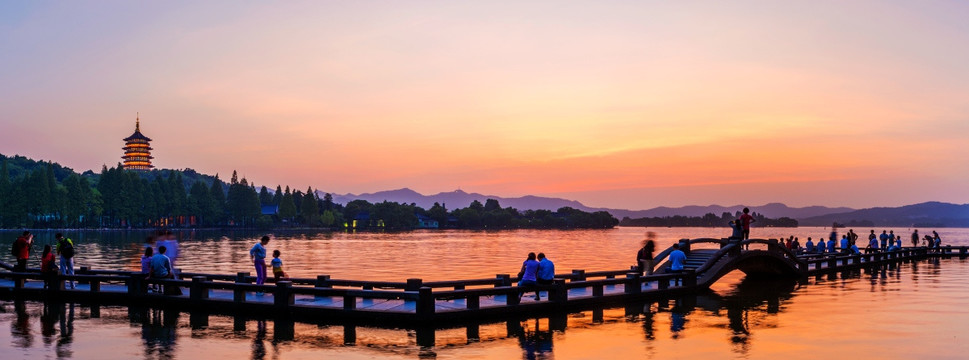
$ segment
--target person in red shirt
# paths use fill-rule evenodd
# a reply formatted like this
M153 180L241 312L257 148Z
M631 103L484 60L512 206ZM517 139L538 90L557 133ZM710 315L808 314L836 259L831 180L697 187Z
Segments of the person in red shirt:
M29 253L33 242L33 235L28 231L24 231L22 236L17 238L14 244L14 252L16 256L16 260L17 262L14 271L19 272L25 272L27 268L27 261L29 257Z
M41 273L45 278L45 288L49 287L51 281L57 273L58 269L55 257L53 253L51 245L45 245L41 259Z
M749 239L750 227L750 223L756 221L753 216L749 215L749 208L744 207L742 216L738 219L741 221L743 228L743 239L745 240Z

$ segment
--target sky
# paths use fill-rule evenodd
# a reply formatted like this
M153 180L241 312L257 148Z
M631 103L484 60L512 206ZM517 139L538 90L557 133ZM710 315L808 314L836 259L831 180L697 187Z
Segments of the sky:
M505 197L535 195L571 198L589 206L634 209L663 206L785 203L792 206L896 206L928 201L969 203L969 21L969 3L950 1L708 1L527 1L345 1L267 2L245 1L86 2L0 1L0 153L54 161L80 171L116 165L139 112L142 132L152 139L154 163L158 168L190 169L227 178L234 170L255 184L357 194L408 187L424 194L461 190Z

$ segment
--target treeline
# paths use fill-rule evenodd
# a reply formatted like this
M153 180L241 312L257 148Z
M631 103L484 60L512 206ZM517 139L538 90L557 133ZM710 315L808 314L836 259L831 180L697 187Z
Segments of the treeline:
M678 216L656 217L633 218L625 217L619 222L619 226L640 227L725 227L729 226L729 221L738 219L742 213L738 211L734 214L727 212L723 212L719 217L712 213L708 213L701 217ZM798 220L787 217L782 217L775 219L768 218L756 212L752 212L751 215L755 220L753 226L762 227L798 227Z
M279 186L273 191L264 186L257 188L245 178L239 179L234 171L229 182L199 174L189 169L183 172L173 170L127 171L119 164L114 168L102 167L100 174L88 173L81 175L52 163L37 162L23 166L18 162L18 176L11 176L10 162L4 157L0 175L0 228L141 228L164 227L244 227L248 228L305 227L406 230L421 227L489 229L539 228L543 229L608 228L616 226L620 222L606 212L589 213L566 207L553 212L548 210L532 210L521 212L513 208L501 208L496 199L488 199L484 205L475 200L467 207L448 211L443 205L437 204L427 210L412 204L384 202L373 204L363 200L354 200L345 205L333 203L331 193L320 196L311 188L301 191ZM56 173L67 170L61 181Z

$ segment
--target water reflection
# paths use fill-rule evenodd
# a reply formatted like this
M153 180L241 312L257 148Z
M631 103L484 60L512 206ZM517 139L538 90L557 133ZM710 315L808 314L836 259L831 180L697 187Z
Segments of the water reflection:
M165 359L171 359L175 358L176 345L178 334L177 330L180 312L176 310L152 309L136 309L134 322L135 321L141 324L141 336L144 349L144 358Z
M41 341L46 346L53 346L57 358L70 358L73 354L71 347L74 332L75 304L66 304L62 302L42 302L40 310L40 315L35 317L39 320ZM27 302L20 300L14 300L13 306L16 317L11 323L11 334L14 347L25 349L33 348L35 335L33 330L32 317Z

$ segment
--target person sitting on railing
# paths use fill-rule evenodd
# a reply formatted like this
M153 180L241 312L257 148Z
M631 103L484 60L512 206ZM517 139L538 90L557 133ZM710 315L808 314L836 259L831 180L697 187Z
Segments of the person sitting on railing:
M670 272L681 272L684 268L684 264L686 260L686 256L684 252L679 249L680 247L678 243L673 245L673 251L669 255L670 269L669 267Z
M795 237L793 242L792 243L791 251L798 255L801 251L801 246L797 237Z
M869 241L869 245L866 248L866 253L875 252L879 249L879 242L877 238L873 237L871 237ZM874 235L874 233L871 234Z
M848 235L842 235L842 238L840 242L840 246L842 250L843 253L847 253L850 252L850 246L851 246L849 238L848 240Z
M823 238L824 237L820 238L819 239L816 248L816 253L821 254L825 253L826 249L825 248L825 242Z
M809 238L805 244L805 249L807 253L812 253L816 252L816 248L811 237L807 237Z
M728 238L738 240L743 240L743 225L739 219L734 221L730 221L728 224L732 229L732 235Z
M534 288L537 284L537 274L539 263L536 259L536 255L534 252L530 252L526 260L523 262L522 267L518 275L519 278L518 287L529 287ZM524 291L519 291L519 301L524 293ZM536 288L536 294L535 298L539 299L538 291Z
M554 263L548 259L546 257L544 253L538 253L537 258L539 263L536 275L537 275L537 284L545 286L552 285L554 282L554 278L555 272L554 267ZM540 295L537 290L535 299L540 301Z
M172 268L170 260L165 254L168 249L164 246L158 246L158 253L153 255L149 263L149 277L159 279L170 278L172 274Z
M857 255L861 253L859 249L856 244L851 244L849 248L848 249L849 253L853 255Z
M827 242L826 251L830 253L832 253L836 252L836 248L835 241L834 239L829 239Z

